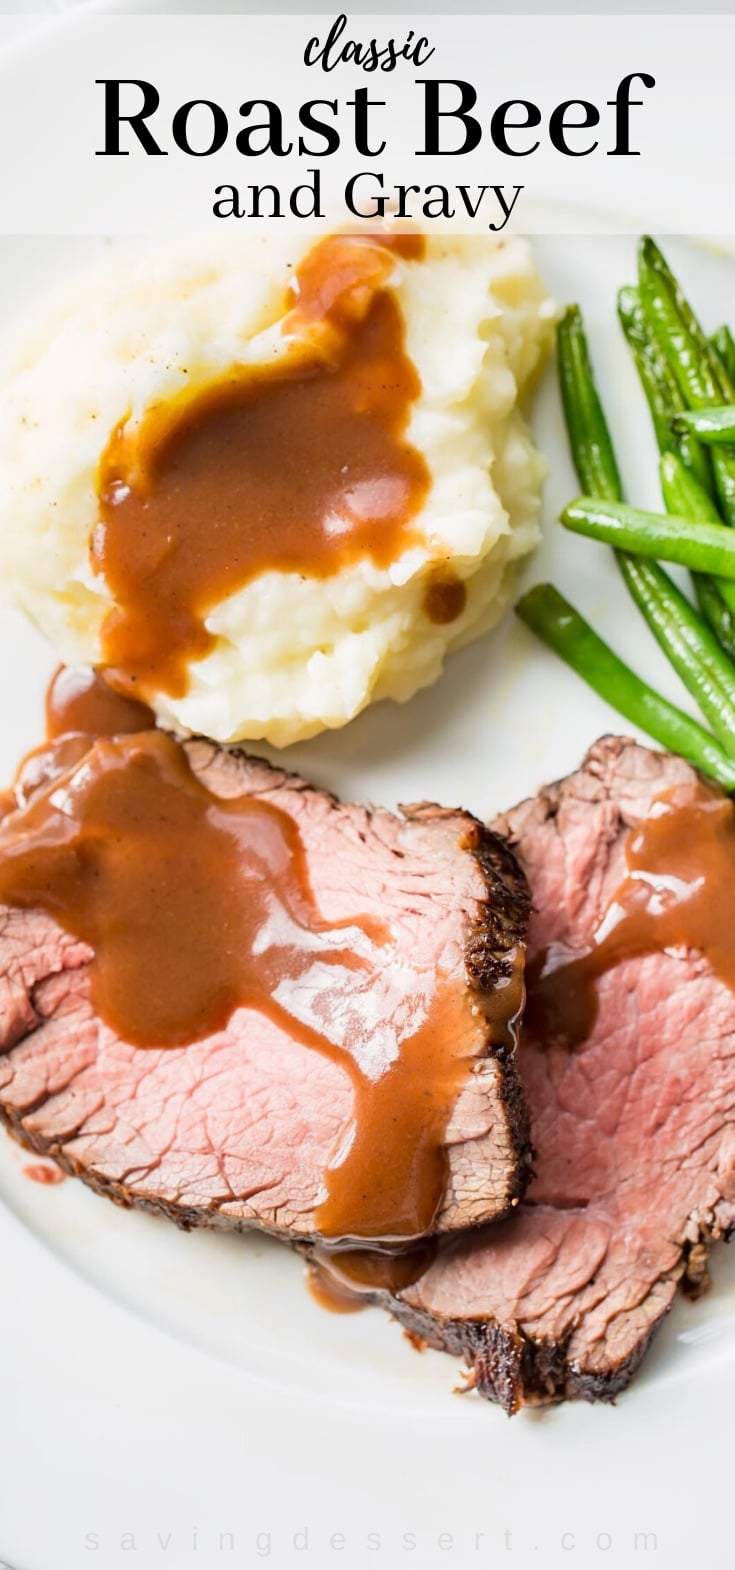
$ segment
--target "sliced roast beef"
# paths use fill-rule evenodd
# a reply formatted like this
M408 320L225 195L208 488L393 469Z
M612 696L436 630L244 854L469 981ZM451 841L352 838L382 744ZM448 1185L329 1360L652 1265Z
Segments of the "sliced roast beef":
M431 1345L467 1358L478 1391L513 1412L520 1404L567 1398L612 1399L630 1380L680 1283L701 1287L710 1243L728 1234L735 1223L735 998L699 953L680 947L627 959L598 979L598 1013L587 1040L577 1048L538 1039L524 1022L519 1060L531 1105L535 1173L524 1203L506 1221L440 1243L438 1255L416 1284L393 1297L375 1296ZM579 772L521 805L493 826L508 837L529 879L534 906L529 937L528 966L555 943L574 951L588 949L624 873L626 840L662 794L696 779L688 764L615 737L595 744Z
M41 912L6 908L0 911L0 1117L23 1142L119 1203L163 1212L183 1226L264 1227L276 1234L304 1239L313 1233L326 1169L349 1138L354 1089L343 1067L289 1035L278 1023L253 1009L238 1009L218 1034L180 1049L140 1049L121 1040L96 1016L90 1000L90 951ZM346 805L244 753L188 742L189 763L212 792L225 799L255 793L290 815L299 829L312 891L325 922L344 925L362 914L377 917L392 933L383 964L366 981L363 970L341 1030L381 1033L400 1044L420 1001L439 983L464 1000L467 1072L446 1131L447 1184L438 1231L473 1224L504 1213L522 1192L528 1172L527 1115L508 1031L509 1019L528 913L526 883L505 843L467 814L421 805L400 816ZM318 1005L311 993L300 1001L305 1012Z

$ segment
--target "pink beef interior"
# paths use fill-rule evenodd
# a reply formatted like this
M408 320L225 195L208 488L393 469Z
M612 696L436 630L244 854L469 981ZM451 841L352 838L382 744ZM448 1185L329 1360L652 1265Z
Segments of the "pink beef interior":
M261 1014L242 1009L216 1036L179 1050L140 1050L120 1040L94 1015L87 982L90 953L39 912L0 911L0 1114L16 1134L115 1200L164 1211L182 1225L258 1226L298 1239L312 1235L326 1167L343 1140L353 1112L353 1091L346 1071L293 1038ZM522 877L503 844L467 814L426 807L408 810L404 817L347 806L258 760L198 742L189 744L190 760L210 789L224 797L252 791L270 800L298 821L317 904L328 923L369 913L389 923L394 940L385 967L357 987L346 1015L336 1022L320 1019L320 988L302 999L304 1016L346 1038L356 1032L391 1044L405 1032L415 998L431 999L439 972L471 1000L465 1044L469 1076L448 1128L449 1183L438 1227L446 1230L501 1215L522 1190L527 1174L527 1114L512 1054L499 1046L489 1020L496 988L508 977L511 956L524 937L528 902Z
M422 1280L391 1303L395 1313L434 1344L463 1354L473 1363L478 1390L513 1410L521 1403L565 1397L611 1398L628 1382L683 1276L696 1288L703 1280L707 1247L735 1224L735 999L697 953L678 950L628 960L604 976L599 986L599 1017L588 1041L576 1051L546 1046L523 1029L519 1062L531 1105L535 1175L521 1207L505 1222L446 1242ZM693 776L687 763L617 738L605 738L594 746L580 771L515 809L493 826L509 837L529 880L534 905L529 938L529 960L554 941L585 949L624 873L625 835L646 816L659 793Z

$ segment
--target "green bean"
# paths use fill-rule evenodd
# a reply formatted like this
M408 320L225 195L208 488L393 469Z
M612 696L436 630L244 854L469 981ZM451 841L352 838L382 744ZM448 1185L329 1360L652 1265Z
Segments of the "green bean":
M735 662L735 615L723 599L720 590L724 580L715 580L705 574L695 574L694 584L697 601L702 616L717 638L721 646L731 659Z
M676 455L668 453L663 455L660 464L660 482L665 505L670 514L683 516L694 522L717 524L720 520L717 509L711 498L700 486ZM730 658L735 660L735 583L722 578L715 579L705 574L693 573L693 582L698 605L703 617Z
M659 565L633 556L627 556L626 583L636 603L666 656L687 687L724 748L730 755L735 756L735 669L710 629Z
M675 415L686 410L685 402L665 354L644 312L638 290L626 286L618 292L618 313L625 337L632 352L652 418L657 442L661 452L675 450L705 488L712 489L712 474L709 456L689 430L677 436L672 428L672 421Z
M649 687L613 652L576 611L550 584L535 586L515 607L520 619L574 670L606 701L630 722L644 730L662 746L683 756L704 772L731 791L735 786L735 764L704 728Z
M711 473L708 456L686 424L677 432L672 421L686 412L702 381L714 377L715 349L702 352L698 324L656 247L642 257L642 286L652 306L648 311L634 289L620 292L619 316L643 381L660 447L675 466L672 483L685 475L711 509L703 520L693 498L684 496L681 514L669 520L625 506L616 456L594 380L579 307L570 307L558 329L559 384L574 461L581 483L590 494L567 508L561 519L566 526L613 543L626 585L659 643L723 743L719 747L709 734L641 682L550 587L533 592L519 606L519 615L623 713L669 746L693 756L682 743L682 723L690 745L694 726L696 760L702 767L701 746L719 755L717 778L722 778L722 759L731 771L728 753L735 755L735 670L706 619L702 619L654 558L661 556L730 575L735 595L735 536L729 537L705 488ZM728 611L713 584L705 583L702 596L714 618L718 598L724 616ZM732 515L735 520L735 462L732 471ZM665 735L650 726L652 707ZM694 342L701 365L686 352Z
M661 347L646 319L637 289L622 288L618 296L618 311L624 334L632 352L649 406L659 447L664 456L661 465L661 485L668 512L715 523L722 521L710 497L712 478L709 458L698 441L687 432L677 440L672 431L671 422L676 413L685 412L684 400ZM694 573L693 580L698 605L704 620L729 658L735 657L735 584ZM735 359L735 343L729 334Z
M575 466L582 486L590 493L611 500L620 500L622 496L621 482L613 447L592 374L585 334L579 307L574 305L567 309L557 329L557 346L560 390Z
M657 641L728 751L735 751L735 671L709 628L657 563L623 551L616 552L623 580ZM622 501L622 486L610 434L594 380L581 313L575 306L566 314L559 331L559 362L561 387L573 458L581 483L596 486L595 494L603 499Z
M672 311L678 321L678 333L693 353L693 363L690 368L693 388L699 379L717 389L718 396L706 400L710 402L735 402L735 386L720 355L706 336L679 282L659 248L650 236L643 236L639 250L639 272L644 308L648 311L647 293L652 303L657 292L659 299L657 309L662 312L662 322ZM672 360L672 366L686 398L687 365L682 362L677 369Z
M709 445L732 445L735 440L735 406L720 405L693 411L687 411L676 414L670 422L674 434L683 434L688 431L696 435L699 440Z
M716 505L675 454L667 453L662 456L659 469L662 494L667 511L672 515L685 517L693 523L719 525L722 521ZM713 587L730 612L735 616L735 583L720 578ZM695 574L695 589L698 589L698 575Z
M723 522L715 502L707 492L701 487L676 454L668 452L661 457L659 468L660 483L665 504L669 513L681 515L694 523L707 524L722 527Z
M642 239L639 255L639 279L641 300L645 314L660 342L687 406L693 410L735 401L735 388L718 355L703 332L679 285L658 248L650 238ZM718 448L711 454L715 483L725 521L735 525L735 446Z
M699 524L680 516L666 516L637 509L621 503L598 501L591 497L581 497L566 508L560 517L563 525L574 532L603 541L619 549L678 564L719 577L735 579L735 532L722 524Z
M666 278L650 263L651 241L644 239L641 243L639 258L639 280L640 296L645 314L658 336L687 408L705 407L722 401L721 387L703 346L706 341L700 329L693 331L681 313L675 291Z
M735 387L735 340L729 327L724 324L710 336L710 343L713 349L717 354L722 366L730 380Z
M659 447L663 451L670 447L672 436L671 421L674 413L683 411L686 406L666 359L649 330L641 304L639 291L626 286L619 291L617 304L619 318L627 341L632 351L649 406Z

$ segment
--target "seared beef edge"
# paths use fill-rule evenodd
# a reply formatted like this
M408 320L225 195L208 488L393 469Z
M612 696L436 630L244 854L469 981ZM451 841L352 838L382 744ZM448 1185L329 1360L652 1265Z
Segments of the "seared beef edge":
M516 1153L515 1165L508 1175L506 1215L524 1195L531 1173L530 1119L523 1086L516 1064L516 1054L503 1043L495 1042L491 1003L484 1004L483 996L511 978L514 951L525 946L531 903L526 877L506 840L465 812L468 827L463 849L471 854L480 867L487 894L465 944L465 965L468 982L487 1021L487 1056L495 1058L499 1068L499 1101L505 1117L509 1143ZM184 1231L199 1227L267 1231L283 1240L285 1234L260 1222L235 1222L212 1207L205 1209L141 1195L135 1187L112 1179L83 1162L76 1162L60 1144L26 1128L25 1119L45 1104L42 1096L31 1105L15 1109L0 1101L0 1123L21 1146L53 1161L70 1176L81 1178L93 1191L121 1207L164 1215ZM272 775L306 792L316 791L339 809L339 798L287 771L275 769ZM400 808L405 820L456 815L450 810L428 803ZM263 769L272 772L265 760L255 760L240 747L222 749L231 762L263 762ZM79 1129L64 1128L64 1146L73 1140ZM203 753L203 744L193 738L191 748ZM11 1052L18 1042L12 1040L0 1051Z

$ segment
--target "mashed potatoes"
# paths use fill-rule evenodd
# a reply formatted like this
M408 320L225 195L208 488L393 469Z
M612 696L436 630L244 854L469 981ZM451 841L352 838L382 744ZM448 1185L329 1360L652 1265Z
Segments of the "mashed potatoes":
M325 577L267 570L214 607L205 622L215 641L210 653L190 665L185 696L152 695L160 719L224 741L260 737L280 746L346 722L372 701L386 697L403 700L438 677L446 654L496 623L510 600L513 565L536 545L543 466L517 408L517 397L547 345L553 314L525 241L443 236L429 238L420 263L396 258L390 281L404 318L406 348L422 382L405 435L427 464L430 482L410 544L386 568L364 557ZM3 369L0 390L0 575L10 598L38 624L66 663L102 663L101 631L112 602L104 578L93 572L88 549L99 515L98 480L101 457L118 426L134 430L152 407L211 383L234 367L268 364L282 322L286 284L312 241L293 237L226 239L216 236L167 251L127 258L68 294L18 345ZM463 609L453 620L438 624L426 614L427 587L439 573L461 580L467 592Z

